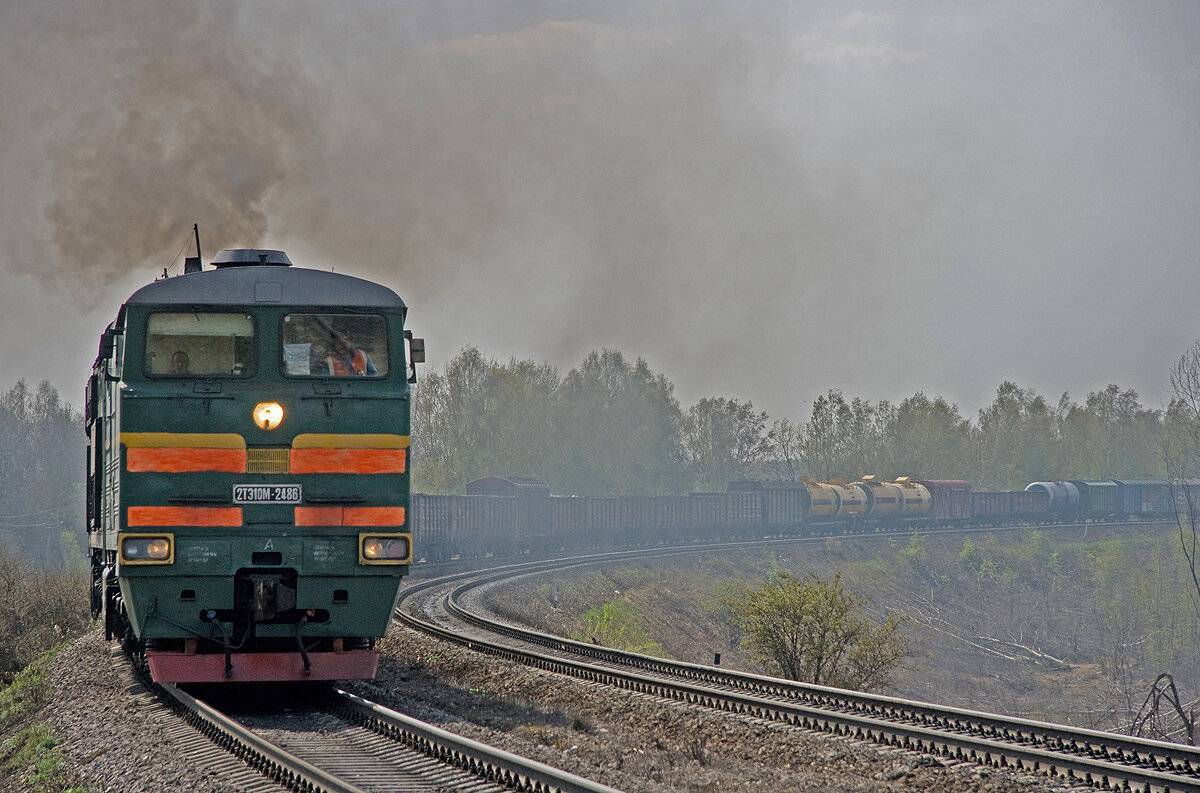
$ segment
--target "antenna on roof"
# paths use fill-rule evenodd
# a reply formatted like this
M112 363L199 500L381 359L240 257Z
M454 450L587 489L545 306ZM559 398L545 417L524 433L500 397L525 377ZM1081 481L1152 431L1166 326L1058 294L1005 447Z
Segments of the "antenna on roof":
M196 245L196 256L185 258L184 274L197 273L202 271L202 258L197 222L194 226L194 230Z

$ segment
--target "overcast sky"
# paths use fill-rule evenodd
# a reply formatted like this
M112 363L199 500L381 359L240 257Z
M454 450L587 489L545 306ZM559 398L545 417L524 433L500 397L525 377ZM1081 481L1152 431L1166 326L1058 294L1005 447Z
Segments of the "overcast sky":
M76 405L100 334L126 296L173 264L198 222L206 260L222 247L282 247L295 263L380 280L401 294L437 368L469 343L498 359L532 358L570 369L592 349L615 348L667 375L685 407L708 395L749 400L775 417L808 418L812 400L832 387L873 401L941 394L972 418L1006 379L1056 400L1066 390L1077 402L1109 383L1135 389L1151 408L1169 399L1168 368L1200 335L1200 6L1191 2L549 2L344 2L140 0L112 3L0 0L0 389L47 377Z

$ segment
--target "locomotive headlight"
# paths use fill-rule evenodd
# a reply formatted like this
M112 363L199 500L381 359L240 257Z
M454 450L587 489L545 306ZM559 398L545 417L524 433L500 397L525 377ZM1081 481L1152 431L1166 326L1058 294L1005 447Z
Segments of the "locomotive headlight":
M173 535L122 535L120 546L120 552L121 562L127 564L173 564Z
M252 414L255 424L259 427L265 430L273 430L279 426L283 419L284 415L284 409L278 402L260 402L254 408Z
M403 564L411 561L411 535L402 533L384 535L370 534L360 535L360 564Z

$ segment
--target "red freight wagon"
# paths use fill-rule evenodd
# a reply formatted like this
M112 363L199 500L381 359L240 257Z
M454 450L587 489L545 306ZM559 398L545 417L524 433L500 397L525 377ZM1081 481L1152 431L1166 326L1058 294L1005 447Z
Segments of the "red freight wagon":
M664 496L656 498L657 519L656 523L665 541L672 542L679 541L686 537L691 518L689 500L688 496Z
M1013 491L974 491L971 493L972 509L974 519L992 522L1003 522L1011 517L1013 513Z
M423 558L430 562L445 561L451 558L458 551L452 550L451 541L452 536L450 496L414 493L410 506L412 513L410 521L414 535L414 558L418 559Z
M1014 493L1013 502L1013 517L1037 517L1046 515L1050 508L1050 494L1044 490L1036 490L1034 491L1018 491Z
M637 531L648 531L656 529L658 517L655 507L655 498L651 496L622 496L621 500L622 512L622 524L625 529Z
M731 492L726 494L727 516L727 525L733 529L735 534L743 536L749 533L756 535L761 533L763 519L762 514L762 494L757 492Z
M802 482L792 481L734 480L727 488L728 492L755 492L761 494L761 522L764 528L769 529L789 528L798 529L807 519L811 497L808 487Z
M972 516L971 484L964 480L916 480L930 491L932 506L929 516L935 521L968 521Z
M725 528L728 518L728 511L726 494L712 493L691 493L688 498L691 526L698 536L714 533Z
M589 531L612 535L621 529L622 514L620 497L587 497L587 525ZM594 542L586 542L588 546ZM611 541L604 541L606 544Z
M555 546L561 548L575 547L584 533L587 523L587 499L575 496L551 496L551 511L552 533Z

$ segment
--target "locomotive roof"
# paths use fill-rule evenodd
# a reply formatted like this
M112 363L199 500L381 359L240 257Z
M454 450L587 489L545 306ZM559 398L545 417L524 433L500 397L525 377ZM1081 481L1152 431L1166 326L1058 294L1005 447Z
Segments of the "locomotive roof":
M127 305L196 305L201 304L230 305L277 305L327 307L405 308L404 302L392 289L367 280L331 272L276 265L242 265L181 275L156 281L138 290L127 301Z

